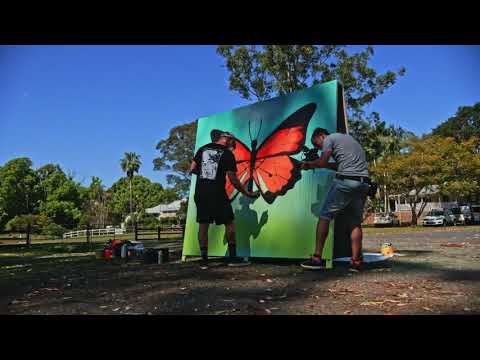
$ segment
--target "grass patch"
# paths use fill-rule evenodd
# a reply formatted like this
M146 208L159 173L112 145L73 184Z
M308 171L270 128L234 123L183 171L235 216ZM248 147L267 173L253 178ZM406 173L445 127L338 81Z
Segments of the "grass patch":
M480 231L480 225L474 225L472 226L449 226L445 228L443 227L426 227L422 226L412 227L362 227L364 234L369 235L391 234L404 233L421 233L442 232L449 231L447 232L463 231L467 230L476 231Z

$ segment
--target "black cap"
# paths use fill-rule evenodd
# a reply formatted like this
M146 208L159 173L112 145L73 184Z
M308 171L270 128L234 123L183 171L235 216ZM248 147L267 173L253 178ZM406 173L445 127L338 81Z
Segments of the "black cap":
M223 137L235 138L235 137L232 133L228 132L222 132L220 136Z

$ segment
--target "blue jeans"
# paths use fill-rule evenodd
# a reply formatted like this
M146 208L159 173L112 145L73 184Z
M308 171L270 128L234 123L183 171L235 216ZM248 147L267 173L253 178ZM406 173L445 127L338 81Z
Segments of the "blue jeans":
M368 184L358 181L346 179L335 179L327 195L319 216L322 219L332 220L341 212L347 216L352 226L361 225L363 218L363 212L366 199L369 188Z

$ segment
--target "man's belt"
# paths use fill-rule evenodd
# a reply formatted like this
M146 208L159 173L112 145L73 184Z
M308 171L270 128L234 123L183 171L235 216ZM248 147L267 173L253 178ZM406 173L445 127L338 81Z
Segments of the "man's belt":
M369 184L371 182L370 178L366 177L356 176L350 176L338 174L336 174L336 178L343 180L347 179L348 180L352 180L361 182Z

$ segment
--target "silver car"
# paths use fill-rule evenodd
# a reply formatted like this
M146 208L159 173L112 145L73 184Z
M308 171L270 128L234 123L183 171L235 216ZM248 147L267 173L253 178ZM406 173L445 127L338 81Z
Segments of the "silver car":
M455 217L455 223L458 224L464 225L467 223L467 219L465 214L460 207L456 207L450 209L453 214Z
M454 214L448 209L433 209L423 218L423 226L439 226L456 225L456 219Z
M471 205L472 219L474 224L475 223L480 223L480 205Z

